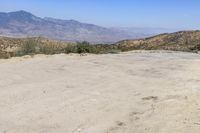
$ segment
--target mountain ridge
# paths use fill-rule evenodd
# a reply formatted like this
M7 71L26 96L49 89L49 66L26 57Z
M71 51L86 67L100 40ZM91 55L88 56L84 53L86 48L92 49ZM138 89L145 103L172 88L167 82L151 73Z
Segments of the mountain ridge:
M66 20L58 19L47 17L44 18L38 17L34 15L33 14L23 10L19 10L21 11L11 12L0 12L0 35L2 36L15 37L39 37L37 36L45 37L57 40L67 41L71 42L82 41L87 41L93 43L112 43L116 42L120 40L134 38L142 38L150 35L138 34L139 33L131 34L127 33L123 31L118 30L114 30L110 28L107 28L92 24L84 23L74 20Z

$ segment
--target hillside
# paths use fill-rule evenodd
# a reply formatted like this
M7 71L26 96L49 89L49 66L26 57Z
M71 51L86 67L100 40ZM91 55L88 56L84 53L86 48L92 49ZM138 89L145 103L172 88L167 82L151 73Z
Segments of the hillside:
M124 40L117 43L114 45L117 45L119 49L123 50L121 51L138 50L166 50L185 51L190 51L199 50L200 48L200 31L179 31L181 32L177 32L169 34L162 34L148 38L135 40Z
M133 33L129 33L124 31L111 29L112 28L107 28L92 24L82 23L75 20L65 20L50 18L44 18L38 17L28 12L24 11L16 11L18 12L0 13L0 35L2 36L13 37L39 37L39 36L57 40L61 40L70 42L83 41L87 41L93 43L113 43L124 39L135 38L139 38L149 36L145 34Z
M33 41L31 42L35 41L33 42L39 44L37 45L47 46L51 46L54 45L52 46L62 47L70 44L74 44L72 43L70 43L59 41L49 39L40 37L36 38L38 37L32 38L14 38L4 37L0 37L0 51L15 51L13 50L20 47L25 43L27 43Z
M38 37L40 38L34 37L36 38L16 38L0 37L0 59L3 58L8 58L16 56L21 56L31 54L55 54L64 53L67 48L71 46L74 46L75 43L72 43L59 41Z
M117 53L126 51L137 50L164 50L179 51L196 52L200 50L200 31L180 31L182 32L178 32L169 34L162 34L148 38L136 40L127 40L121 41L115 44L107 45L109 44L100 44L96 45L86 42L74 43L70 43L43 38L39 37L40 38L16 38L0 37L0 58L7 58L15 56L21 56L29 54L45 54L76 53L91 53L96 54Z

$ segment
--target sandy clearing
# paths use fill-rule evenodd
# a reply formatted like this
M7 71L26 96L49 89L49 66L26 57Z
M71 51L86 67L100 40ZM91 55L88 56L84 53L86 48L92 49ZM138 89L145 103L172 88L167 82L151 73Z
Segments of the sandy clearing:
M176 52L161 52L153 53L140 51L138 52L130 52L121 54L95 55L82 56L74 55L60 55L48 56L40 55L33 58L14 58L7 60L0 60L0 133L199 133L200 129L200 55L188 53Z

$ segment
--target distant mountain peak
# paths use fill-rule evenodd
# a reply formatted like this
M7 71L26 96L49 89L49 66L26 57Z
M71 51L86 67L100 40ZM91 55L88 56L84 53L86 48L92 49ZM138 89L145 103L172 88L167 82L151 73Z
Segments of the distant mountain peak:
M27 16L25 17L29 16L30 17L35 16L31 13L23 10L18 10L20 11L10 12L8 14L22 16Z
M17 10L19 11L9 12L12 13L22 13L27 14L31 14L31 13L24 10Z

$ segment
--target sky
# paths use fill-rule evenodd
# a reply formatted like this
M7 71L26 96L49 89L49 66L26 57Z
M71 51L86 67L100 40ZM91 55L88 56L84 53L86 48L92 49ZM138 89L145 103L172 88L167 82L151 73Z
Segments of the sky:
M40 17L52 17L62 19L73 19L82 22L95 24L106 27L137 27L172 28L199 29L200 29L200 0L0 0L0 12L8 12L20 10L24 10L32 13Z

